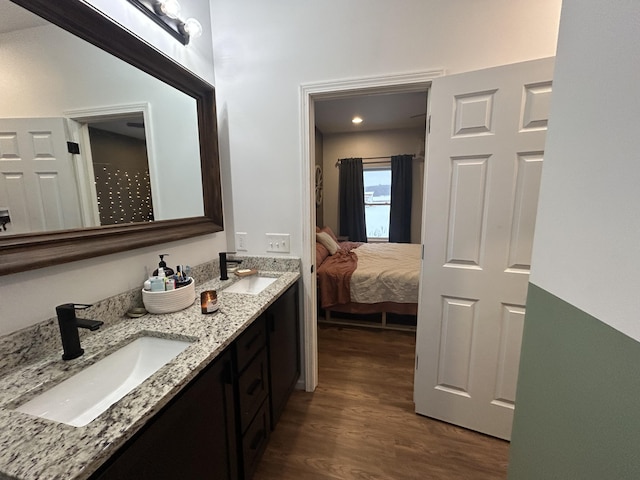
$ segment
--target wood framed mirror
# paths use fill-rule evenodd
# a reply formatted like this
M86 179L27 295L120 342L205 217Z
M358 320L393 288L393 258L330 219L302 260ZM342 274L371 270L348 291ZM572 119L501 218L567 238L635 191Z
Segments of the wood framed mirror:
M136 37L87 4L76 0L10 0L18 5L139 69L193 98L196 102L204 215L196 217L93 227L48 232L0 236L0 275L25 271L192 237L217 232L223 230L222 200L217 135L215 96L213 87Z

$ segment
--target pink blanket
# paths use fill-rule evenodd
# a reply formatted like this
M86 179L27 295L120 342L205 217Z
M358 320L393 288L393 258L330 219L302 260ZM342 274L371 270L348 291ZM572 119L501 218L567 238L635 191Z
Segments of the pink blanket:
M328 257L317 269L317 276L320 293L320 302L322 308L329 308L335 305L349 303L351 300L350 283L351 277L357 266L357 255L352 250L362 245L362 242L340 242L340 249L333 255Z

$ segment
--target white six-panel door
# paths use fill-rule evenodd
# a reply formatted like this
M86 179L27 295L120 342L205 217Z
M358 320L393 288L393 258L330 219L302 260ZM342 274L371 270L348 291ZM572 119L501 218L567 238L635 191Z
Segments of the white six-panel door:
M67 150L67 137L63 118L19 118L17 119L0 119L0 208L9 208L11 221L7 226L6 234L12 234L58 230L82 227L77 185L71 155Z
M423 224L424 252L416 346L415 400L416 412L501 438L510 439L540 178L551 89L553 59L543 59L434 79L431 92L431 127L426 172L425 206Z

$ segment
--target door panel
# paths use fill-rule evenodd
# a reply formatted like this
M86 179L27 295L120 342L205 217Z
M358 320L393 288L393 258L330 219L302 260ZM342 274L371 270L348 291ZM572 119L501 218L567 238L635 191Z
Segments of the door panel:
M468 396L470 370L469 372L471 346L475 314L474 307L476 302L472 300L449 298L443 298L441 340L441 347L439 359L438 383L437 388Z
M11 223L7 224L7 234L14 234L47 231L81 227L80 209L78 199L78 190L70 154L67 150L67 138L63 118L19 118L17 119L0 119L0 208L5 207L10 211Z
M523 331L525 308L521 306L503 305L503 312L500 333L499 355L496 388L493 402L501 402L506 406L514 407L515 402L515 397L520 354L520 350Z
M459 95L454 96L453 113L454 125L453 138L468 137L473 137L493 134L493 107L496 90L484 92L477 92Z
M471 265L480 267L480 255L482 251L483 229L485 212L484 208L486 191L486 174L487 158L478 157L478 158L452 158L449 210L449 222L447 236L447 266L459 266Z
M518 155L516 170L516 182L515 201L513 213L509 253L508 269L513 270L518 270L529 274L532 252L533 238L537 208L539 188L542 169L543 152Z
M423 263L416 349L418 358L415 379L416 412L502 438L510 438L533 237L551 89L553 59L544 59L435 79L432 86L431 125L426 172L426 195L424 217L425 257Z

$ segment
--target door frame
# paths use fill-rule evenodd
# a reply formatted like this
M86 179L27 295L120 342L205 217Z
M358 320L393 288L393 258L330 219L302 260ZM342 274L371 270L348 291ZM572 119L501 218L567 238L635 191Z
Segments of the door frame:
M356 78L301 84L299 89L300 109L300 153L302 161L301 182L302 253L301 274L303 280L302 297L302 340L304 383L300 382L298 386L309 392L314 391L318 383L317 318L316 280L315 275L315 256L314 241L316 217L315 212L315 117L314 105L316 100L338 99L346 96L392 93L405 93L429 89L432 80L445 74L444 68L400 74Z
M156 159L152 129L151 105L147 102L138 102L63 111L63 116L68 119L69 136L80 146L81 155L74 155L76 174L79 185L89 185L88 189L81 189L79 193L81 200L82 214L85 227L100 226L96 192L94 182L94 175L88 124L103 121L114 120L136 114L142 114L145 128L146 147L152 195L154 191L160 190L156 182ZM152 198L155 206L158 199Z

